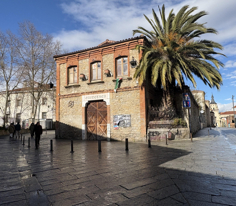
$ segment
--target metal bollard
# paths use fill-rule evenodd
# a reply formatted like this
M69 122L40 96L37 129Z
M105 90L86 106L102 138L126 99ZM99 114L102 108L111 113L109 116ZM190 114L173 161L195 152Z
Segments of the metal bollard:
M50 140L50 151L53 151L53 140Z
M21 137L22 139L22 135L21 133ZM20 135L19 138L20 140Z
M21 136L21 143L22 141L22 134Z
M209 136L209 128L208 130L208 138Z
M149 133L148 146L148 148L151 148L151 137L150 139L151 134Z
M166 141L166 145L168 145L167 139L168 137L168 133L167 131Z
M73 140L71 140L71 153L74 153L73 148Z
M24 144L25 140L25 136L23 136L23 141L22 145L25 145L25 142Z
M192 133L190 133L191 141L192 142L193 142L192 137Z
M101 152L101 140L98 140L98 152Z
M28 149L30 146L30 136L28 139Z
M125 142L126 148L125 146L126 149L124 150L128 151L129 150L128 147L128 137L127 139L126 137Z

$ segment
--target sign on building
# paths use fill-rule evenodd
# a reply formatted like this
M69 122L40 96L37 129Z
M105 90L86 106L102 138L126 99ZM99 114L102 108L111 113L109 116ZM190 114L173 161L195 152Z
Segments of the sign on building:
M114 129L118 129L120 127L125 127L123 128L130 127L131 127L131 115L114 115L113 118L113 123Z
M192 107L191 106L191 102L190 98L189 93L183 93L183 107L188 108Z

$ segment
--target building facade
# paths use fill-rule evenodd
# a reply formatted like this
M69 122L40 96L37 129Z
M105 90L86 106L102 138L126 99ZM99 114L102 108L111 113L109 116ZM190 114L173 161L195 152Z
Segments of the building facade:
M30 124L31 124L33 120L32 111L32 106L33 100L32 95L29 90L28 88L20 88L12 91L8 100L7 108L6 113L6 126L13 122L15 123L19 121L23 128L28 128ZM53 122L55 122L55 88L51 88L53 89L49 89L43 93L39 102L36 113L34 122L40 121L44 129L48 127L48 129L52 129L53 127ZM4 92L0 92L0 107L1 113L0 124L3 125L4 123L4 115L5 101L6 97ZM46 125L47 123L48 121L48 125Z
M146 111L147 110L146 103L145 88L139 86L137 82L133 78L135 68L139 62L142 54L135 49L135 45L141 45L145 44L145 36L140 36L120 41L113 41L107 40L96 47L65 54L54 56L57 66L56 114L56 134L57 138L70 138L86 140L108 139L123 140L128 137L132 141L140 141L145 140L146 132L146 122L147 118Z
M210 117L211 115L210 120L211 118L210 122L211 120L211 126L218 126L222 125L220 123L220 115L219 111L218 106L214 99L214 98L213 94L211 97L210 108Z

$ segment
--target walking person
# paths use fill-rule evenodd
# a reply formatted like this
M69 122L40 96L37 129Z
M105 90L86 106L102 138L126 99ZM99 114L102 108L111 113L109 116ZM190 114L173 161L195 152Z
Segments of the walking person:
M11 123L8 129L10 134L10 138L12 138L14 134L15 128L14 123Z
M31 136L32 139L34 135L34 131L35 127L34 123L31 123L30 127L29 128Z
M21 126L19 122L18 121L15 127L16 133L16 138L19 138L20 136L20 134Z
M38 121L34 128L35 136L35 146L37 150L39 145L40 139L40 137L43 131L42 132L42 127Z

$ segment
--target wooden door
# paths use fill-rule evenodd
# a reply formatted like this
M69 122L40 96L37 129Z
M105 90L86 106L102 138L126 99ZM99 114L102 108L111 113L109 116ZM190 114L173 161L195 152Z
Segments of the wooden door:
M87 108L87 139L90 140L106 139L107 135L107 109L106 102L102 101L97 101L99 102L90 102Z

